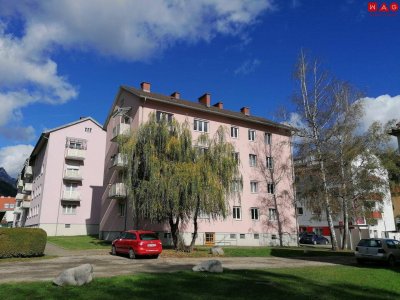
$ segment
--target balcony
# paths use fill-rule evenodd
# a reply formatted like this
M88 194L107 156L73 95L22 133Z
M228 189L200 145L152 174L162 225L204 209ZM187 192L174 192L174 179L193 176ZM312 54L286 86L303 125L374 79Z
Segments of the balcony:
M117 169L122 169L126 167L127 167L128 162L127 161L127 156L125 154L119 153L113 157L112 160L112 167L116 168Z
M80 170L76 169L68 169L66 170L65 170L63 178L65 180L78 181L82 181L82 176Z
M17 193L16 197L16 201L22 201L23 200L25 195L21 193Z
M23 188L24 184L24 181L21 179L19 179L17 183L17 188Z
M124 183L116 183L112 185L111 186L109 190L109 198L116 198L121 199L126 198L127 193L126 192L126 188Z
M21 214L23 212L22 207L15 207L14 212L14 214Z
M31 204L31 201L23 201L21 207L25 209L30 208Z
M113 128L112 136L111 140L114 141L116 141L119 136L125 135L129 135L130 131L130 124L123 123L119 123L118 125Z
M24 183L24 186L22 192L25 193L31 193L32 191L32 183Z
M82 161L85 160L86 152L87 151L83 149L67 148L67 150L65 156L66 159Z
M32 168L31 166L27 166L25 167L24 178L31 178L33 174Z
M65 201L80 201L80 195L79 191L64 191L63 193L62 200Z

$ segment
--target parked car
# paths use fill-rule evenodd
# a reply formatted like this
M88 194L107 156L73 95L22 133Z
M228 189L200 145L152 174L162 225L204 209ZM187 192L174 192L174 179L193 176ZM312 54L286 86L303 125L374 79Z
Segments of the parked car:
M329 240L325 237L324 236L313 233L307 233L300 238L300 244L312 244L316 245L317 244L321 244L325 245L329 244Z
M396 262L400 260L400 242L396 240L392 239L374 238L368 239L361 239L356 247L355 256L358 263L361 264L365 261L380 261L387 262L391 266L395 266Z
M299 241L308 233L304 231L299 233L299 238L298 236L299 240Z
M112 242L112 247L111 251L112 255L123 254L128 254L130 259L134 259L137 256L151 256L157 258L162 251L162 244L157 235L157 234L151 231L135 230L131 230L123 232L118 238Z

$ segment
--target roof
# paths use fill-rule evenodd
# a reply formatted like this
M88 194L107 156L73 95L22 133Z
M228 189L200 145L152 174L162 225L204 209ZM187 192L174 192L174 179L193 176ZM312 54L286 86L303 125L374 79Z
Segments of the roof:
M93 122L96 125L103 129L103 128L100 123L99 123L91 117L83 117L85 118L80 118L80 119L63 125L55 128L44 131L39 138L39 139L34 148L30 156L35 156L46 142L50 134L51 133L61 129L75 125L89 120Z
M295 128L275 122L266 119L261 117L246 115L240 112L231 111L231 110L222 109L212 106L208 107L200 103L195 102L187 100L179 99L174 98L174 97L150 92L146 92L142 90L127 86L121 86L119 91L114 101L113 105L104 125L107 126L109 120L114 106L116 102L121 91L123 90L142 98L165 104L173 105L175 106L192 109L198 111L210 113L216 115L227 117L257 124L271 126L286 130L291 131L295 130Z
M15 209L13 208L5 208L5 205L6 203L11 204L15 204L16 202L16 198L14 197L8 197L0 196L0 211L12 211Z

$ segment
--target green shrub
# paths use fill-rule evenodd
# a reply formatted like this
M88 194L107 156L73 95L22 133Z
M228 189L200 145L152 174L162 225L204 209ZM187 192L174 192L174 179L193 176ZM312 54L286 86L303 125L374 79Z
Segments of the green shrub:
M43 229L35 228L0 228L0 258L17 257L21 257L42 256L44 252L45 247L47 238L47 234Z

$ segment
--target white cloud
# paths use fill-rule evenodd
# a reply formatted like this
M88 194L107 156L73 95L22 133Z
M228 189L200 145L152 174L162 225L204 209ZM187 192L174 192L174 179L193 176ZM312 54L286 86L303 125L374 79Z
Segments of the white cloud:
M250 59L245 61L233 72L237 75L240 74L245 75L249 74L255 71L258 65L259 66L261 62L257 59L250 60Z
M379 121L384 124L388 121L392 119L400 120L400 95L394 96L386 95L382 95L376 98L365 97L359 100L364 103L365 114L362 120L360 129L365 132L371 124L375 121Z
M11 146L0 148L0 166L4 168L11 177L16 178L21 170L23 166L25 161L31 153L33 149L33 145L24 145L19 145Z
M58 73L57 64L51 57L54 52L61 49L72 49L80 51L89 51L130 61L148 60L159 55L165 50L178 42L193 43L212 40L218 34L245 37L244 29L248 26L254 24L262 13L268 10L272 12L275 8L272 0L255 1L251 0L218 0L176 1L158 0L125 1L93 0L76 1L64 0L32 1L0 1L0 56L0 126L6 125L11 119L22 118L21 108L38 102L56 104L62 104L76 97L78 93L77 89L63 76ZM8 32L7 22L16 18L23 26L19 36ZM250 71L259 63L254 61L246 68Z

